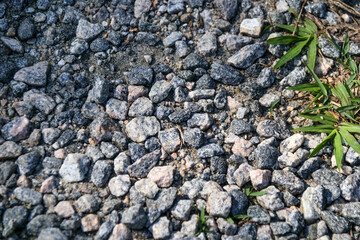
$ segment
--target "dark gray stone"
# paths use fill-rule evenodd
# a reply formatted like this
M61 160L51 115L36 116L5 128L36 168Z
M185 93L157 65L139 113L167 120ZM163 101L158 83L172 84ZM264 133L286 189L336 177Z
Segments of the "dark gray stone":
M238 9L238 1L228 0L216 0L215 2L216 6L220 11L226 20L230 20L235 16Z
M345 233L349 231L349 224L345 219L345 218L338 216L332 212L330 211L322 211L320 214L322 219L325 221L330 230L334 233Z
M264 55L264 54L266 50L266 44L264 43L255 43L257 44L248 45L242 48L234 55L230 57L227 61L227 63L237 68L244 69L245 69L254 63L256 59L257 59Z
M169 14L175 14L177 13L185 10L185 1L183 0L170 0L168 1L168 5L167 9Z
M101 38L98 38L93 41L92 41L90 45L90 49L94 52L104 52L110 48L110 46L109 42L105 39Z
M241 83L244 79L244 78L240 72L230 66L226 65L222 63L213 63L211 66L211 77L215 80L224 84L229 85L237 85Z
M96 38L100 33L104 31L104 27L102 25L98 24L93 24L84 19L80 19L76 30L76 37L82 39L87 40L85 41L90 41Z
M127 209L123 212L121 222L127 226L132 229L142 229L145 225L147 220L146 215L146 213L144 209L141 205L138 204Z
M277 160L280 155L280 153L277 148L274 147L269 145L259 145L254 152L255 161L254 166L255 164L256 168L273 170L278 168L278 160Z
M152 168L156 165L160 158L161 153L160 150L157 150L145 155L129 166L128 169L129 175L132 177L142 178L146 177Z
M253 222L261 224L269 224L270 222L270 216L266 210L257 205L251 205L247 210L247 214L252 222Z
M203 135L202 131L198 128L189 128L184 131L184 139L185 143L186 143L195 148L199 148L202 145L203 141Z
M104 160L100 161L98 161L94 164L91 175L91 180L94 184L95 186L102 187L106 184L111 174L111 171L112 167L108 161Z
M285 139L288 137L290 137L290 131L283 125L273 120L264 120L259 123L256 130L259 135L263 137L274 137L278 139Z
M34 171L38 164L41 156L40 155L39 153L35 152L31 152L20 156L17 160L16 162L19 168L19 171L21 175L29 175Z
M321 165L322 161L320 157L314 157L305 161L298 171L297 172L298 175L304 179L308 179L310 178L312 173L318 169L319 169L320 165Z
M238 135L246 133L251 133L249 132L255 131L255 128L250 124L249 123L242 120L234 119L231 123L230 128L230 132L234 133L234 134Z
M305 183L300 179L293 173L287 170L274 170L272 176L272 181L278 188L289 191L291 194L296 195L301 194L305 189Z
M2 220L4 228L2 232L2 237L7 237L13 233L17 228L22 228L26 223L28 215L28 209L23 206L14 206L16 207L6 209L3 215L3 219Z
M128 83L132 85L143 85L148 86L152 83L153 77L153 71L150 67L146 66L138 66L134 68L133 68L129 74L128 77Z
M42 201L42 195L40 192L33 190L29 188L19 187L17 187L14 191L13 193L16 198L22 202L33 205L37 205L41 203Z
M190 110L186 109L179 109L172 113L168 116L170 121L174 123L180 123L186 121L191 117L192 113Z
M20 40L27 40L35 36L36 31L36 27L34 23L31 18L25 18L20 24L17 30L18 38L19 36Z
M322 169L316 170L316 171L312 173L312 177L317 184L323 185L327 185L340 186L340 185L345 178L342 174L334 170L324 168Z
M26 229L29 234L34 235L38 235L41 231L43 229L54 227L59 227L60 225L60 217L54 214L49 214L47 215L39 215L34 218L26 225Z
M184 60L184 66L183 66L185 70L194 70L197 68L199 68L208 69L209 65L209 63L203 58L197 54L195 53L190 53Z
M160 38L156 35L151 33L145 32L138 32L136 36L136 42L140 43L141 44L152 46L155 46L160 40Z
M37 63L32 66L23 68L16 72L14 76L14 80L26 83L26 84L37 87L41 86L45 86L47 81L47 75L49 68L49 64L47 61L43 61Z
M213 143L206 145L202 147L197 150L197 156L200 158L208 158L224 154L224 150L223 149L220 145Z

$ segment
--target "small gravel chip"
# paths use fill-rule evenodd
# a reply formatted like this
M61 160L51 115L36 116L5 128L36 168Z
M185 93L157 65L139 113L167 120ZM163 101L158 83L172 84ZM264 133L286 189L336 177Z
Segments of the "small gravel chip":
M249 132L255 131L255 128L250 124L249 123L242 120L234 119L231 123L230 128L230 132L234 133L234 134L238 135L246 133L251 133Z
M266 44L264 43L255 43L257 44L248 45L242 48L234 55L230 57L227 61L227 63L237 68L241 69L245 69L247 68L255 62L255 60L263 56L266 50Z
M174 179L174 168L170 166L159 166L152 168L147 176L147 177L157 184L158 187L165 188L170 187Z
M46 229L42 229L37 239L40 240L46 240L50 239L55 240L67 240L68 238L63 234L59 228L44 228Z
M111 165L108 161L104 160L102 160L95 162L95 163L92 170L91 176L91 180L94 184L95 186L102 187L106 184L111 174L111 169L112 169Z
M164 80L159 80L161 81L156 81L152 87L149 93L149 97L153 103L158 103L164 100L169 94L172 89L172 85L168 82Z
M222 155L224 152L224 150L220 145L213 143L206 145L202 147L197 150L197 154L199 158L209 158L215 156Z
M46 61L42 61L44 62L39 62L35 64L32 66L23 68L16 72L14 76L14 80L26 83L26 84L37 87L44 86L46 85L47 79L47 75L49 68L49 63Z
M263 21L259 18L254 18L252 19L245 19L241 22L240 27L240 33L254 37L259 37L261 33L263 25Z
M230 66L226 65L223 63L216 62L211 65L211 76L214 80L222 83L228 85L233 85L235 86L241 83L244 79L243 75L235 69Z
M5 138L6 140L13 141L19 141L27 138L30 132L30 121L25 117L19 117L6 124L1 128L1 132Z
M42 195L40 192L33 190L29 188L19 187L17 187L14 191L13 193L16 198L17 199L22 202L33 205L37 205L41 203L42 201Z
M98 24L93 24L84 19L80 19L76 30L76 37L82 39L87 40L85 41L90 41L96 38L104 29L104 28L102 25Z
M129 173L131 177L143 178L147 176L147 175L150 171L156 165L159 160L161 155L161 151L160 150L156 150L146 155L145 155L139 159L129 166L128 167L128 173Z
M142 229L145 225L147 220L146 215L146 213L144 209L141 205L137 204L137 205L131 207L125 210L122 214L121 222L127 226L132 229Z
M68 154L63 163L60 169L59 173L64 180L68 182L78 182L82 181L85 177L86 173L88 172L88 168L90 163L90 160L88 156L84 154L77 153L75 154Z
M166 239L171 236L170 223L166 216L160 218L149 227L149 229L155 239Z
M188 220L190 215L191 209L192 211L193 201L191 200L187 200L183 199L181 200L180 200L176 203L175 204L171 211L171 213L176 219L181 220Z
M170 128L159 132L159 138L161 145L166 152L169 153L175 152L180 147L181 143L180 136L177 129L175 128Z
M147 137L156 135L160 130L160 124L158 120L154 117L152 116L150 117L138 117L133 119L126 125L125 130L126 133L128 137L132 140L136 142L141 142L145 141Z
M207 202L206 210L211 216L218 217L222 217L226 218L229 214L231 209L231 196L226 192L215 192L209 195Z
M111 178L108 184L110 192L115 196L117 197L121 197L125 195L129 190L131 185L131 183L129 175L118 175L118 176Z
M137 181L134 186L135 186L136 190L140 192L143 195L148 198L155 198L155 197L159 190L158 186L150 179L143 179L138 181Z

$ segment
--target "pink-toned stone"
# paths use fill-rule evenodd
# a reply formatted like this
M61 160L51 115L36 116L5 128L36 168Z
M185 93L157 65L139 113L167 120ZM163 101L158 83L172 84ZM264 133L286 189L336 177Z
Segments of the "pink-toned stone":
M31 188L32 184L31 180L25 175L21 175L18 179L17 182L17 186L27 188Z
M63 218L67 218L71 217L75 213L74 209L72 205L69 201L61 201L56 205L54 209L56 214Z
M272 235L272 231L271 230L270 225L259 225L257 229L257 233L258 239L273 239Z
M41 130L39 129L34 129L30 135L27 141L30 147L31 146L37 146L40 142L42 137Z
M262 189L268 186L270 182L271 178L271 171L269 170L265 170L258 169L250 171L250 177L252 184L255 189Z
M254 168L250 165L247 163L242 163L234 173L233 176L237 185L240 187L244 186L246 183L250 181L250 171L254 170Z
M67 154L66 155L66 150L64 149L59 149L54 152L54 157L60 159L65 159Z
M231 110L229 111L236 110L240 107L241 107L241 103L237 101L233 98L229 96L227 98L227 102L228 108Z
M95 231L99 229L100 225L99 217L97 215L93 214L89 214L87 215L81 219L81 227L83 232L90 232Z
M41 193L52 193L55 189L56 191L57 185L58 183L56 178L53 176L52 176L48 178L42 183L40 190Z
M132 236L130 229L124 224L121 223L116 225L115 226L111 235L110 236L109 240L120 240L118 239L125 240L129 240L133 239Z
M253 152L255 148L251 142L246 140L243 138L236 138L234 142L234 144L232 148L232 152L235 153L242 153L240 154L244 157L248 157Z
M6 140L15 141L19 141L27 138L29 134L29 127L30 121L25 117L19 117L21 118L16 118L3 126L1 131L6 139Z
M128 87L128 101L131 102L135 101L138 98L146 95L147 93L147 89L143 86L139 86L131 85L129 86Z
M149 172L148 177L150 179L157 184L158 187L170 187L173 181L173 177L174 168L170 166L162 166L158 167L155 167Z
M128 98L128 89L126 85L121 84L117 86L114 93L114 97L122 101L126 101Z
M195 86L195 82L185 82L185 86L187 89L191 91Z

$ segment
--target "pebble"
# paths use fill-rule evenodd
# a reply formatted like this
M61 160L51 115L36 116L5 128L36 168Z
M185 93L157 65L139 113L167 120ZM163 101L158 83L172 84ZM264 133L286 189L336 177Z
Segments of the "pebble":
M160 124L156 118L152 116L150 117L139 117L135 118L129 122L126 126L125 130L128 137L132 140L136 142L141 142L145 141L148 137L156 135L160 130Z
M16 39L10 38L4 36L3 35L0 39L4 44L7 47L13 51L19 53L23 53L24 51L23 44L22 46L21 42Z
M199 40L197 46L198 51L201 55L206 56L210 56L216 54L217 48L217 40L216 35L210 32L206 32Z
M231 209L231 196L226 192L217 192L210 194L207 201L206 211L212 216L217 217L222 217L226 218L229 214Z
M167 153L171 153L174 152L180 147L181 143L180 137L177 129L175 128L171 128L163 131L160 131L158 136L162 147Z
M261 43L258 43L254 44L248 45L242 48L234 55L230 57L227 61L227 63L235 67L240 69L244 69L248 67L253 64L256 59L260 58L264 54L266 50L266 46Z
M85 177L86 173L88 172L90 160L85 154L75 153L77 154L68 154L63 163L59 171L59 173L64 180L68 182L77 182L82 181Z
M150 232L153 234L154 239L165 239L169 237L170 237L171 233L170 226L171 222L166 218L168 217L161 217L154 223L149 227Z
M256 132L262 137L267 137L265 138L274 137L278 139L285 139L290 136L290 134L289 130L287 130L285 126L273 120L262 120L258 125L256 129Z
M216 81L220 82L227 85L237 85L243 82L244 78L242 74L230 66L226 65L223 63L221 63L216 62L211 65L211 70L210 68L211 74L211 78L212 78Z
M159 190L157 184L150 179L143 179L138 181L137 181L134 186L135 186L135 189L141 193L143 195L148 198L155 198L155 197Z
M35 205L41 204L42 200L42 195L40 192L33 190L29 188L19 187L17 187L14 191L13 193L16 198L20 201L28 204Z
M100 227L100 221L98 216L94 214L89 214L81 218L81 228L83 232L90 232L98 230Z
M152 168L156 165L160 158L161 154L160 150L156 150L152 152L145 155L132 164L128 166L128 172L131 177L137 177L139 178L146 177Z
M68 218L75 214L75 212L72 205L69 201L61 201L55 206L54 210L58 216L62 217L63 218Z
M23 68L16 72L14 76L14 80L18 81L23 82L32 86L38 87L43 86L45 86L47 81L47 75L49 68L49 64L47 61L43 61L37 63L32 66Z
M259 18L256 18L252 19L245 19L241 22L240 27L240 33L254 37L259 37L261 33L263 25L263 23L261 19Z
M129 191L131 184L130 178L129 175L118 175L118 176L111 178L108 184L110 192L115 196L118 197L124 196Z
M96 38L100 33L104 31L104 27L102 25L98 24L93 24L84 19L80 19L78 23L78 25L76 29L76 37L83 40L90 41Z
M10 122L6 124L1 128L1 132L7 141L14 141L16 142L27 138L30 132L30 121L25 117L19 117L21 118L16 118Z
M145 226L146 222L146 213L144 209L141 205L137 204L139 205L135 205L127 209L123 212L121 222L131 229L141 229Z

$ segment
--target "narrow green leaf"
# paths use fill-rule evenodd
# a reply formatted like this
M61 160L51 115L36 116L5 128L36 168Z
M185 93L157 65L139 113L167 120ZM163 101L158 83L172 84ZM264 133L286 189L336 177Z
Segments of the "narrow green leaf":
M356 78L356 74L352 74L346 82L347 85L351 87L351 85L349 84L353 83L354 79Z
M340 107L336 108L337 111L342 112L343 112L355 109L357 107L359 107L355 105L352 105L348 106Z
M324 124L328 125L332 125L336 123L337 121L337 119L336 119L332 116L321 114L307 114L299 113L299 116L315 121L317 121Z
M205 215L205 209L203 206L201 209L200 215L200 219L203 220Z
M260 191L256 192L253 192L249 194L249 196L254 197L258 196L262 196L268 193L266 192L268 191Z
M309 132L326 133L330 133L334 130L334 126L330 125L313 125L315 126L310 126L300 127L292 130L293 132L298 131Z
M269 25L267 26L263 29L261 34L263 34L269 29L273 27L275 27L275 25Z
M323 148L328 144L331 139L333 139L334 135L336 134L336 130L334 129L320 144L316 146L310 154L309 157L310 158L314 156Z
M312 21L306 18L305 17L304 24L305 28L312 32L312 33L316 33L318 30L318 29L315 23Z
M305 114L313 112L317 110L325 109L329 109L332 108L332 105L328 104L329 105L324 105L319 107L315 107L313 108L302 112L302 114Z
M317 49L318 40L316 35L314 35L312 40L311 40L309 45L308 48L307 54L308 60L308 64L311 69L314 70L316 61Z
M279 98L278 100L274 102L271 106L269 111L271 115L274 115L273 110L276 105L277 105L280 100Z
M318 85L320 89L323 94L323 95L328 96L328 94L324 85L317 76L311 68L306 64L305 64L307 68L315 80Z
M302 92L305 91L309 91L313 92L320 91L320 89L318 85L316 84L318 83L311 83L307 84L303 84L297 85L290 87L286 88L287 90L302 91Z
M342 114L347 118L352 121L357 122L358 122L354 117L347 112L343 112L340 114Z
M285 36L281 36L272 38L268 40L267 41L268 44L277 45L287 45L295 42L302 41L306 40L308 38L306 37L301 37L289 35Z
M337 166L339 171L341 170L341 165L344 153L343 152L342 140L340 135L337 130L334 139L334 143L335 157Z
M348 34L346 33L343 45L342 46L342 51L343 55L345 55L349 52L350 46Z
M310 38L308 36L307 40L301 41L299 42L284 55L283 55L274 67L274 69L276 69L282 66L294 58L298 55L299 55L301 51L305 46L308 42Z
M344 122L340 124L340 127L347 130L348 132L353 133L360 133L360 125L351 123L349 122Z
M351 69L352 72L356 74L358 71L357 66L355 62L352 58L349 58L349 65Z
M302 114L306 114L306 112L312 105L313 104L322 96L322 94L320 91L311 102L304 110L302 113Z
M352 148L358 153L360 154L360 145L357 141L354 136L347 131L346 128L339 127L339 130L340 134L345 140L349 145Z
M298 26L296 31L296 35L297 34L300 36L304 37L308 36L312 34L312 32L308 30L303 27ZM288 31L292 33L294 30L295 29L295 25L283 25L279 24L281 25L276 25L274 26Z
M230 217L226 218L227 221L233 224L234 224L234 222L232 218Z

